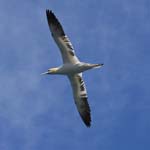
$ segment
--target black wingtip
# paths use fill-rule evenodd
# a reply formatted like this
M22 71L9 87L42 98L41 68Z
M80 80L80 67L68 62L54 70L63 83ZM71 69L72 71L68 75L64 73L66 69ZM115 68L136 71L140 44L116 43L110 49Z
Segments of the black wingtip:
M52 10L46 9L46 14L54 14Z
M62 27L60 23L55 15L52 10L46 9L46 14L48 23L51 29L51 26L53 26L56 34L63 36L65 35L65 34Z
M91 127L91 123L87 123L89 124L86 124L86 127L90 128Z
M90 127L91 125L91 117L89 105L87 105L88 107L88 111L87 111L80 113L80 115L84 123L87 127Z
M46 14L48 21L53 20L57 20L53 12L51 11L53 10L46 9Z
M90 117L86 120L87 119L83 120L86 126L86 127L90 128L91 126L91 117Z

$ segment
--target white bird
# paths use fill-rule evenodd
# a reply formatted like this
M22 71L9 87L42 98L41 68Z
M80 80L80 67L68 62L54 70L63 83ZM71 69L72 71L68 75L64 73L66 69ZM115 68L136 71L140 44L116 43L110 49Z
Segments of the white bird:
M93 64L81 62L79 60L75 54L74 49L69 39L66 35L60 23L54 14L51 10L46 10L46 12L48 23L52 36L59 48L62 56L63 61L63 65L56 68L54 68L48 69L48 71L41 74L56 74L67 75L71 83L72 88L75 102L76 105L79 113L83 121L86 125L88 127L90 127L91 123L91 118L90 109L89 105L87 101L88 98L86 88L84 82L82 78L82 72L90 69L100 67L104 65L102 64Z

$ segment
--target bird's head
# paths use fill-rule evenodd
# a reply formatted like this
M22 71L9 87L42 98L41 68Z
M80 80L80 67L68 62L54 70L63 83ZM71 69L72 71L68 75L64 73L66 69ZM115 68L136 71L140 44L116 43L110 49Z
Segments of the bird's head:
M52 68L48 69L48 71L41 74L41 75L50 74L56 74L56 73L58 69L59 68Z

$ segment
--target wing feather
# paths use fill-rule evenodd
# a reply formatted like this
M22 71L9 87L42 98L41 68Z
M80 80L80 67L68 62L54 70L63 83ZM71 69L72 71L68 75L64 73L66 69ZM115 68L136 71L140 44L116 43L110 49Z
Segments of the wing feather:
M51 10L46 10L46 14L49 27L52 34L52 36L59 48L60 49L63 61L63 63L70 63L75 64L79 62L79 61L75 54L74 49L69 39L65 33L60 23L54 14Z
M83 121L86 125L88 127L90 127L91 123L91 119L90 108L87 100L88 98L85 85L83 80L82 78L82 74L80 73L81 74L77 74L72 76L68 76L71 83L72 88L75 102L76 105L79 113Z

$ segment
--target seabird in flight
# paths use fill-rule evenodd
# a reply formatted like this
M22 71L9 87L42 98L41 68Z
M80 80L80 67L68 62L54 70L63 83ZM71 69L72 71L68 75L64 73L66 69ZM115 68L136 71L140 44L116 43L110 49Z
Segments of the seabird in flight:
M62 57L63 61L63 65L59 66L60 67L48 69L48 71L41 74L56 74L65 75L69 78L72 88L74 99L79 113L83 121L87 127L90 127L91 123L91 117L90 108L87 100L88 98L86 89L85 84L82 77L82 72L93 68L97 68L103 66L103 64L93 64L81 62L79 60L75 54L74 48L73 47L69 39L65 33L60 23L54 14L51 10L46 10L46 14L48 23L52 36L54 40L58 46L60 50Z

